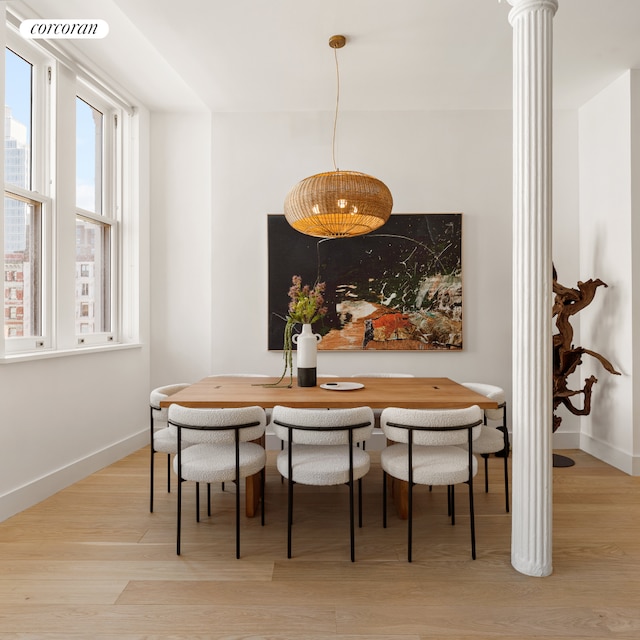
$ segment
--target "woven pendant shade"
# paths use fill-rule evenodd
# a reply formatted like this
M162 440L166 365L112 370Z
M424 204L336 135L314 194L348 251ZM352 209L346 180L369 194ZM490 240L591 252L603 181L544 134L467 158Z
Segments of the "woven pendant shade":
M337 50L345 46L346 37L342 35L333 35L329 40L329 45L334 51L336 66L337 89L332 144L334 171L317 174L304 179L293 187L286 196L284 206L284 214L289 224L298 231L307 235L326 238L352 237L370 233L385 224L391 213L393 202L391 194L386 185L375 177L355 171L342 171L337 168L335 148L340 88Z
M317 174L304 179L293 187L286 196L284 207L284 214L289 224L298 231L307 235L319 237L349 237L367 234L381 227L388 219L391 213L393 202L392 196L385 184L376 178L360 172L335 170L331 172Z

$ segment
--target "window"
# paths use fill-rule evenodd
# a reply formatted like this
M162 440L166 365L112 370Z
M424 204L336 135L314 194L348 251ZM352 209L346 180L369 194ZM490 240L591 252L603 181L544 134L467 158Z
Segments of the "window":
M103 155L103 114L80 97L76 97L76 206L80 209L98 214L102 214L102 177Z
M4 69L5 103L4 193L0 208L4 245L3 330L0 334L0 357L45 349L60 350L137 340L136 273L137 247L123 231L122 220L127 221L126 229L136 229L127 185L134 185L135 121L132 111L120 97L99 82L96 68L86 74L87 61L72 61L63 50L44 41L30 41L19 37L19 20L8 7ZM126 256L129 267L124 271L119 262Z
M116 156L117 138L117 115L95 95L86 91L76 97L76 260L78 279L76 306L85 307L84 298L92 292L91 304L93 312L88 323L84 322L76 327L76 334L108 334L112 327L112 302L113 298L112 283L112 254L114 250L114 225L116 218L114 208L116 183L114 179L109 179L110 160ZM86 320L87 315L81 311L80 316Z
M11 185L27 189L31 189L31 161L32 97L33 65L10 49L6 49L5 62L5 185Z
M5 310L4 337L29 338L28 342L21 340L16 344L30 346L43 334L43 211L44 199L33 189L36 178L33 169L33 107L36 72L34 64L12 49L7 47L5 58L5 116L4 171L4 252ZM7 283L14 283L18 286L6 287ZM19 300L20 314L16 305Z
M83 298L89 295L89 288L94 292L93 303L96 309L96 313L92 320L89 331L85 329L83 333L109 332L111 328L111 311L110 307L111 293L111 226L88 219L79 216L76 220L76 263L80 268L76 270L81 280L76 290L79 294L76 299L76 306L86 307ZM82 317L88 315L81 312ZM79 329L75 332L80 333Z
M8 288L9 296L5 300L5 309L10 308L13 301L21 299L27 312L19 319L11 315L12 323L5 322L5 336L9 337L9 329L13 329L10 335L22 337L38 337L42 335L42 283L43 279L42 266L42 203L8 192L4 199L4 269L5 291L9 282L14 286Z

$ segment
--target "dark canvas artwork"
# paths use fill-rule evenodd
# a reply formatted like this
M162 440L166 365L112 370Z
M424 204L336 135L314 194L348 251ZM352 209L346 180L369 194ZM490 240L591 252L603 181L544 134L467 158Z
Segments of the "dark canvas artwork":
M268 277L269 327L268 346L271 351L283 349L283 334L289 299L287 295L293 275L301 275L303 285L326 282L325 301L329 311L324 318L313 325L313 330L323 336L318 350L462 350L462 213L446 214L393 214L385 225L376 232L354 238L322 239L304 235L291 228L283 215L268 215L269 270Z

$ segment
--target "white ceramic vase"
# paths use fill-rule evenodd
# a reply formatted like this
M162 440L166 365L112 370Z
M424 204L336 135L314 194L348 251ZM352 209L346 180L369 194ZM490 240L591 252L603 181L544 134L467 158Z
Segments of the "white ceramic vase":
M296 355L297 377L299 387L309 387L316 386L317 382L317 345L323 337L319 334L314 334L312 330L311 324L303 324L302 331L300 334L294 334L292 340L297 349Z

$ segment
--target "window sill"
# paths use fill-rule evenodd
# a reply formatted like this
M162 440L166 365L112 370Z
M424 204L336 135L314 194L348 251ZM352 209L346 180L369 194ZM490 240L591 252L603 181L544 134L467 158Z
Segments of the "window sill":
M0 365L21 362L26 362L45 359L99 353L143 348L141 343L111 343L106 345L102 345L80 346L73 349L47 350L10 354L6 354L0 358Z

